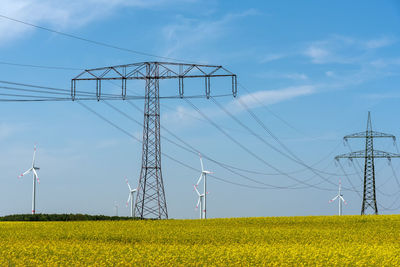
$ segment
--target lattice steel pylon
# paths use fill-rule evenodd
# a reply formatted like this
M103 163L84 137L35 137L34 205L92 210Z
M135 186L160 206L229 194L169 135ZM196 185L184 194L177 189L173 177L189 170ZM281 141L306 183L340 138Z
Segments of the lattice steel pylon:
M221 66L211 65L192 64L165 62L144 62L138 63L85 70L77 76L71 80L71 96L73 101L78 96L77 85L77 81L96 81L96 92L97 100L100 101L104 95L112 99L130 99L129 92L127 94L127 80L145 80L143 140L142 145L142 161L141 170L135 205L135 217L164 219L168 219L168 213L161 167L161 146L160 123L160 99L159 80L168 79L178 79L179 94L178 98L184 98L184 79L191 78L204 78L205 82L205 92L204 96L208 99L211 95L211 78L216 77L231 77L232 93L235 98L237 94L237 76ZM101 80L121 80L121 87L122 91L121 95L103 94Z
M367 128L365 132L361 132L345 136L344 139L346 141L351 138L365 138L365 150L353 152L336 156L335 159L338 160L342 158L353 159L361 158L365 160L364 169L363 198L361 211L361 215L368 214L368 209L372 209L372 213L376 215L378 214L378 210L376 198L375 173L374 158L387 158L389 161L392 158L399 158L400 154L398 154L376 150L374 149L373 142L374 138L392 138L395 143L396 139L394 135L378 132L372 130L372 125L370 112L368 112Z

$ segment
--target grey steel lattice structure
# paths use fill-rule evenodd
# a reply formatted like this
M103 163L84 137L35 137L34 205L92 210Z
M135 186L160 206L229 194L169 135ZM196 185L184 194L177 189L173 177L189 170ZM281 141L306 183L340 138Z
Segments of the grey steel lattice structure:
M370 112L368 112L367 128L365 132L361 132L345 136L344 139L346 141L351 138L365 138L365 151L358 151L336 156L335 159L338 160L344 158L350 159L354 159L361 158L365 160L364 173L363 202L362 200L361 216L362 215L366 214L368 209L371 208L374 214L378 214L378 210L376 198L375 181L375 173L374 158L386 158L389 160L392 158L399 158L400 154L397 154L378 150L374 150L373 141L374 138L392 138L394 142L397 139L394 135L378 132L372 130L372 126Z
M204 78L205 84L205 97L209 98L211 95L211 78L216 77L231 77L232 81L232 94L236 98L237 90L237 76L221 66L177 63L163 62L145 62L140 63L85 70L71 81L71 96L73 101L77 94L76 87L77 81L83 80L96 82L96 92L97 100L100 101L102 96L101 80L121 80L121 99L127 99L128 95L127 90L127 80L145 80L145 85L144 124L142 150L142 160L141 171L136 199L135 210L135 216L142 218L156 218L161 219L168 218L167 206L161 168L160 113L160 100L159 79L178 79L179 97L184 98L184 79L189 78Z

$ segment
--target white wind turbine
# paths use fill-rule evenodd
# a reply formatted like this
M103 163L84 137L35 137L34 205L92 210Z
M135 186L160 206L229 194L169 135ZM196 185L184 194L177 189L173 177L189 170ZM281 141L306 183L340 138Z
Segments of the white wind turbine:
M206 213L206 195L209 193L206 191L207 181L207 174L211 174L212 172L204 170L201 154L199 154L201 166L201 174L197 182L194 186L194 190L195 190L199 198L197 203L196 208L198 208L200 204L200 219L205 219L207 218ZM202 194L199 192L198 187L202 179L203 179L204 186L203 189L204 190Z
M134 215L134 194L137 190L137 188L133 189L131 187L126 177L125 180L128 186L129 190L129 195L128 199L126 203L126 204L128 208L129 201L130 203L131 209L130 216L133 217Z
M334 198L329 201L329 203L331 203L337 199L338 199L339 205L339 216L343 215L342 214L342 202L347 205L347 203L344 199L342 194L341 193L341 180L339 180L339 186L338 195L334 197Z
M33 185L32 202L32 214L35 214L35 210L36 194L36 181L40 184L39 178L37 172L40 168L36 166L35 166L36 148L36 144L34 147L33 159L31 168L29 169L25 172L21 174L18 178L20 178L27 174L31 172L33 173Z
M114 202L115 216L118 217L118 204L115 200Z

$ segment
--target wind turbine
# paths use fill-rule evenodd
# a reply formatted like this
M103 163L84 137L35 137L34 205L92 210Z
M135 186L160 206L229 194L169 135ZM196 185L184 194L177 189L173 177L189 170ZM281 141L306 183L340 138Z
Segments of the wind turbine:
M115 216L118 217L118 204L115 200L114 202Z
M343 203L347 205L347 203L344 199L342 194L341 193L341 180L339 180L339 184L338 195L329 201L329 203L331 203L337 199L338 199L339 205L339 216L343 215L342 214L342 200L343 202Z
M26 171L19 176L18 178L20 178L27 174L31 172L33 173L33 184L32 203L32 214L35 214L35 210L36 194L36 180L40 185L40 182L37 174L37 170L41 169L35 165L36 149L36 144L34 147L33 159L31 168Z
M199 153L201 168L201 174L197 182L194 186L194 190L195 190L199 198L196 206L196 210L200 204L200 219L205 219L207 218L206 213L206 195L209 193L206 191L207 187L207 174L211 174L212 172L204 170L204 168L202 158L200 153ZM204 186L203 189L204 190L202 194L199 192L198 187L202 179L203 179Z
M134 202L133 204L134 198L134 194L137 190L137 188L133 189L131 187L127 179L126 177L125 180L128 186L129 190L129 195L128 199L126 203L127 206L127 208L130 201L131 209L131 217L135 216L134 215Z

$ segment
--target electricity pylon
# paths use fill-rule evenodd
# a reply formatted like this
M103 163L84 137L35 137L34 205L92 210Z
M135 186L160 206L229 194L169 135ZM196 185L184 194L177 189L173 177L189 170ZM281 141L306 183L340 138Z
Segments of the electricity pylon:
M374 138L392 138L395 143L396 138L394 135L373 131L372 129L371 116L369 111L368 114L367 128L365 132L361 132L345 136L343 141L346 141L351 138L365 138L365 150L353 152L346 154L336 156L335 159L338 160L342 158L353 159L361 158L365 160L364 173L363 199L362 204L361 215L366 214L368 209L371 208L374 215L378 215L378 210L376 198L375 173L374 158L385 158L389 160L392 158L400 158L400 154L391 153L374 149L373 142Z
M102 94L102 80L120 80L121 84L122 94L116 99L129 99L127 92L127 80L145 80L144 124L142 148L142 163L138 189L136 197L135 212L134 216L139 217L143 219L148 217L161 219L168 218L167 206L161 169L160 112L160 99L159 80L168 79L178 79L179 97L184 98L184 79L191 78L203 78L205 82L205 95L208 99L211 95L211 78L216 77L231 77L232 93L236 98L237 90L237 76L221 66L177 63L165 62L145 62L131 64L85 70L71 81L71 96L73 101L79 93L76 89L77 81L96 81L96 91L97 101L101 100L102 95L110 97L110 94Z

